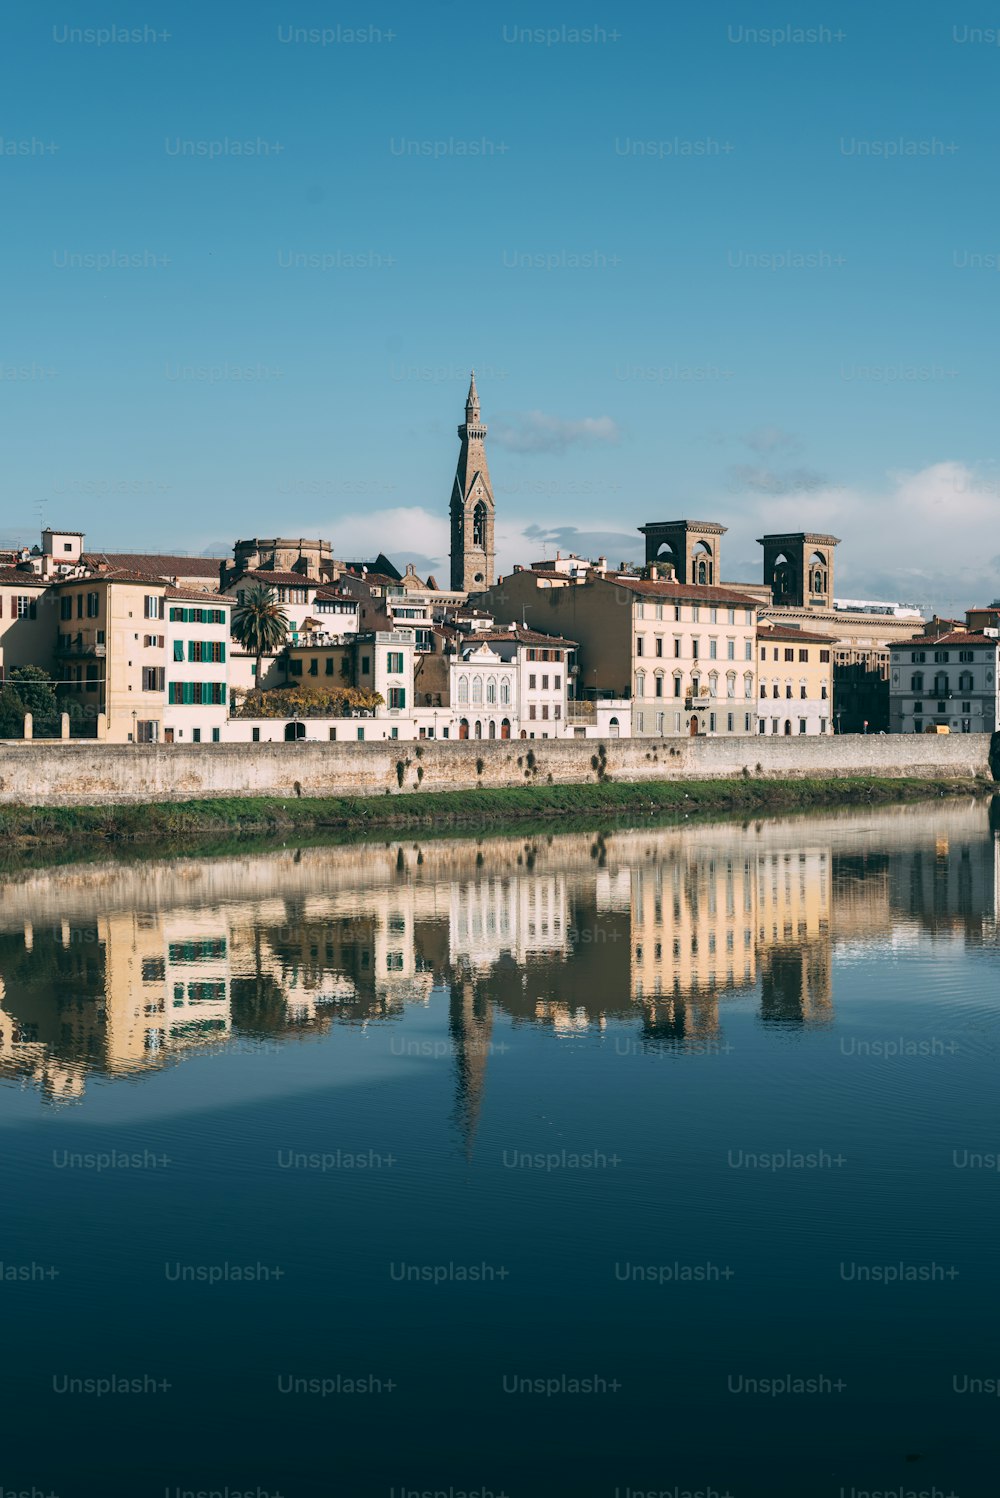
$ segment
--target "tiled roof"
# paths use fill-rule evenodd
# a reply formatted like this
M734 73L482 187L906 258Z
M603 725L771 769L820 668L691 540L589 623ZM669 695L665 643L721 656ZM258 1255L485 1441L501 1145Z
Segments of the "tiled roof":
M715 603L731 603L754 608L759 607L759 599L728 588L701 584L683 584L675 582L635 578L621 574L610 574L608 581L638 594L664 600Z
M231 606L235 605L235 600L222 595L204 592L193 589L186 589L167 584L165 591L166 598L178 598L190 601L196 601L204 606Z
M519 626L512 629L493 629L472 631L464 636L470 642L484 643L497 642L516 642L529 645L575 647L578 642Z
M85 565L95 568L118 568L150 574L160 577L187 576L209 577L218 581L220 562L224 559L162 554L89 552L83 554L81 559Z
M344 592L337 584L328 584L317 588L315 596L316 601L336 601L358 607L358 601L354 596Z
M47 580L43 579L32 571L23 571L13 567L0 567L0 586L18 586L25 585L45 588L49 585Z
M763 643L769 640L778 641L813 643L829 646L832 644L832 637L811 632L793 627L781 625L768 626L762 620L758 633L759 640Z
M960 646L986 646L997 647L1000 643L1000 638L966 631L954 631L941 635L919 635L900 642L894 642L896 648L904 650L919 647Z
M165 578L151 572L130 569L123 567L114 567L82 576L66 577L55 580L53 586L64 586L82 588L97 582L115 582L137 584L167 586ZM211 595L201 595L207 597Z
M234 586L248 579L268 585L282 586L317 587L317 580L307 575L284 571L250 570L234 578L229 586Z

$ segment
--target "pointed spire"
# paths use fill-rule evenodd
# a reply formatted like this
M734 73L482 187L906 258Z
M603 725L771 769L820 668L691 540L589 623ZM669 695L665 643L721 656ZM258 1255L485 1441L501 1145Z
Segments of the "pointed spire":
M480 404L475 379L474 368L471 372L470 385L466 403L467 420L471 422L478 422L480 414Z

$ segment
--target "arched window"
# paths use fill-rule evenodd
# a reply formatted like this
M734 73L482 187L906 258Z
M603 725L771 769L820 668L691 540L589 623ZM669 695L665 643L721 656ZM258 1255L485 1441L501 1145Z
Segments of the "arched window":
M637 698L643 698L645 694L645 673L641 671L636 673L635 682L635 694Z
M509 705L510 701L510 681L506 677L501 680L500 687L500 701L502 705Z
M706 541L699 541L692 552L693 569L693 580L698 584L711 584L715 582L712 552L710 547Z
M488 735L490 739L496 739L496 725L495 720L491 720L489 724L489 730Z
M472 699L473 703L482 703L483 697L483 685L482 678L478 675L473 677L472 682Z
M474 731L474 735L476 739L482 739L482 722L476 719Z
M458 700L460 704L468 703L469 699L469 681L468 677L464 675L460 675L458 681Z
M779 553L775 559L772 571L772 584L774 600L777 603L793 595L795 590L794 571L790 559L783 553Z
M496 704L496 681L495 677L491 677L487 680L486 691L486 700L488 704Z
M487 510L485 504L481 501L476 504L473 513L473 546L480 548L486 547Z

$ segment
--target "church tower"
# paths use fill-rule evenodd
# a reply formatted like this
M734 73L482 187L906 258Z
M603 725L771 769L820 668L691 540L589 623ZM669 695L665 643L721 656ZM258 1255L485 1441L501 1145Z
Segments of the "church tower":
M479 400L473 370L466 406L466 421L457 428L461 446L450 506L451 543L451 588L473 593L487 590L494 582L494 529L495 507L485 452L486 425L481 422Z

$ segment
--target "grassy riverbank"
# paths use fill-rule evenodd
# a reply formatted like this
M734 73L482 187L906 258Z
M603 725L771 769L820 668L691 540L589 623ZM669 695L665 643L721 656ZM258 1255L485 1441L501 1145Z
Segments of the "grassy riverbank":
M453 827L495 827L592 816L681 818L714 813L753 814L899 802L989 792L995 787L986 780L935 780L856 777L835 779L664 781L642 784L611 782L386 796L323 798L236 797L138 805L0 807L0 838L22 844L130 841L136 843L189 841L229 834L242 837L332 829L348 832Z

